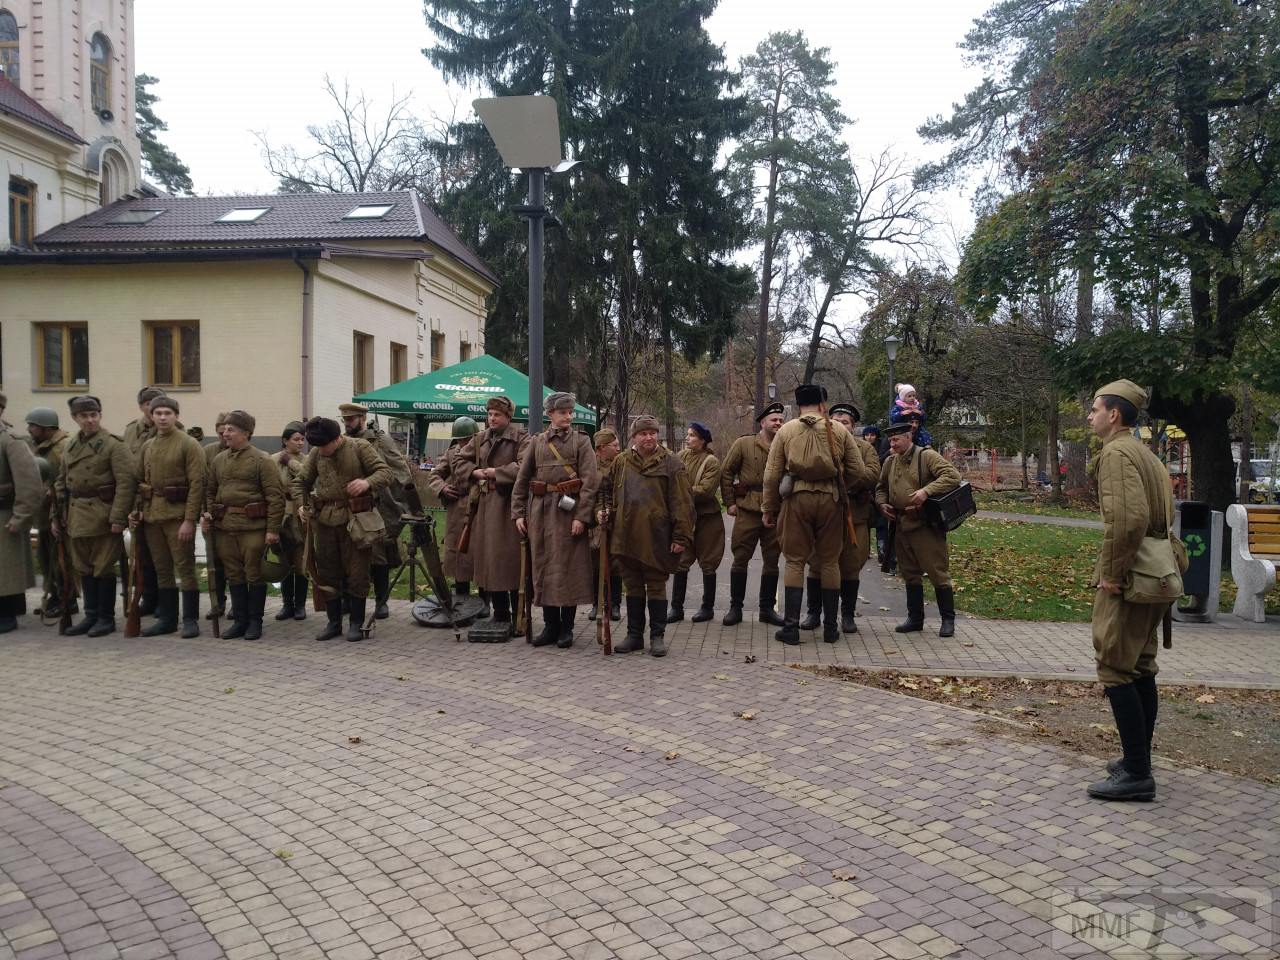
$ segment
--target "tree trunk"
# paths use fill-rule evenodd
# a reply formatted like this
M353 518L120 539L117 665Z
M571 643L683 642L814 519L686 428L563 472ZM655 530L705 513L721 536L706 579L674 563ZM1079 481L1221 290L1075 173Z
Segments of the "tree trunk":
M1251 391L1247 383L1242 385L1242 402L1241 406L1242 422L1240 453L1240 472L1238 494L1238 498L1241 503L1248 503L1249 483L1254 479L1251 462L1253 457L1252 436L1253 429L1252 420L1252 404Z
M1058 503L1064 500L1062 481L1060 470L1059 443L1060 425L1060 405L1055 394L1052 398L1048 415L1046 444L1048 455L1048 474L1052 488L1051 493L1052 499Z
M773 263L777 240L775 233L779 163L776 157L771 160L766 199L766 208L757 328L754 411L758 415L768 401L765 395L766 367L770 305L770 298Z
M1029 490L1028 461L1028 454L1026 430L1026 401L1024 396L1020 409L1021 413L1021 429L1020 452L1022 479L1021 487L1023 491Z
M1190 403L1167 401L1160 412L1168 415L1186 434L1191 456L1191 498L1209 503L1212 509L1223 511L1235 500L1235 484L1229 431L1225 427L1234 411L1235 400L1227 394L1195 395Z
M836 285L833 283L828 285L823 301L815 318L813 329L811 333L808 349L803 383L813 383L816 371L816 363L822 337L822 330L825 324L825 318L835 297Z
M662 321L662 332L664 367L664 397L665 417L668 449L675 450L675 415L671 327L669 317L664 314Z
M1088 340L1093 336L1095 267L1090 244L1082 241L1082 258L1078 266L1076 298L1076 340ZM1078 489L1087 485L1086 457L1087 444L1070 442L1065 445L1068 465L1067 485L1069 489ZM1087 391L1079 395L1082 411L1088 406L1090 397ZM1082 413L1079 422L1084 425Z

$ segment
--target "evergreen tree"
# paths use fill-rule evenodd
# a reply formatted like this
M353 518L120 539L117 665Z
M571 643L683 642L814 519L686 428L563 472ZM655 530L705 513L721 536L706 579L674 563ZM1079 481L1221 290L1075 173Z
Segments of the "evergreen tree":
M168 129L167 124L158 117L153 107L160 99L147 88L158 82L157 78L144 73L135 75L136 132L140 140L145 171L170 193L190 195L194 192L189 167L180 160L174 152L159 140L158 134Z

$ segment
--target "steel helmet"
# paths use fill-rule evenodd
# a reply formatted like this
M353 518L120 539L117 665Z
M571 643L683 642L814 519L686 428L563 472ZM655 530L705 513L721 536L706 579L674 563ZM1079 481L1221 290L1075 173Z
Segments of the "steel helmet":
M472 437L480 431L477 422L472 418L465 416L460 416L453 422L451 435L452 439L459 439Z
M26 423L48 428L59 428L59 417L56 411L51 408L45 407L38 407L32 409L26 416Z
M289 572L289 568L280 555L280 547L268 545L264 551L260 566L262 580L268 582L281 582Z

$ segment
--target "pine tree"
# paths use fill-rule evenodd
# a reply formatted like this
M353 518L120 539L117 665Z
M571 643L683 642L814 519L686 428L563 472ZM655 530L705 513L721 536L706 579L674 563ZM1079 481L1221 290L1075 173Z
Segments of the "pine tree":
M167 124L158 117L153 107L160 99L147 88L157 83L159 79L141 72L135 76L136 132L141 142L142 155L146 172L170 193L190 195L194 192L189 167L180 160L174 152L159 140L158 134L168 129Z

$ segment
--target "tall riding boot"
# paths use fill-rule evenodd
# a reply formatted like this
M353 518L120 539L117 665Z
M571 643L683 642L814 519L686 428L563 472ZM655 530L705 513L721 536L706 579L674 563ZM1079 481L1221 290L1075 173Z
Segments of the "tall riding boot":
M456 596L465 597L470 596L470 581L455 581L454 592Z
M784 618L782 628L774 633L776 639L788 645L799 645L800 609L804 602L804 587L784 587Z
M267 583L250 584L247 588L248 614L248 625L243 637L247 640L258 640L262 637L263 621L267 591Z
M1140 695L1134 683L1106 687L1105 692L1110 702L1124 755L1120 768L1105 779L1088 786L1088 794L1097 799L1151 801L1155 795L1155 784L1150 770L1147 739L1147 727Z
M349 613L349 621L346 636L347 641L356 642L364 639L363 626L365 620L367 605L367 597L348 596L347 601Z
M543 628L531 642L533 646L540 647L555 644L559 638L560 628L560 608L556 606L543 606L542 610L543 616Z
M511 623L511 611L509 603L509 596L506 591L494 591L483 594L492 604L491 613L493 621L497 623Z
M799 624L799 629L806 630L814 630L821 624L822 606L821 579L810 577L806 579L807 595L806 614L804 618Z
M107 635L116 631L116 624L114 615L115 605L115 594L117 581L114 575L96 578L97 594L96 622L87 632L88 637L97 637Z
M559 649L566 649L571 647L573 643L573 636L574 622L576 615L576 606L561 606L559 610L559 634L556 644Z
M722 621L723 626L733 626L742 622L742 614L747 582L747 571L730 571L730 600L729 609Z
M766 624L777 626L784 626L784 620L776 611L777 590L779 577L777 573L761 574L759 593L759 621Z
M666 598L649 599L647 603L649 618L650 655L658 658L665 657L668 651L665 635L665 627L667 623L671 622Z
M846 634L857 633L856 614L860 583L858 579L842 581L840 590L841 602L841 631Z
M601 581L599 567L599 563L593 563L592 568L593 583L592 588L592 592L593 602L588 612L587 616L589 621L595 621L598 614L598 599L600 595Z
M646 601L644 596L634 597L629 595L625 598L627 610L626 633L621 643L614 646L614 652L619 653L626 653L644 650L644 634L646 607Z
M906 584L906 594L908 615L906 619L895 627L895 632L901 633L918 632L923 629L924 617L924 583Z
M327 641L342 635L342 602L340 596L327 600L326 609L327 623L325 629L314 638L318 641Z
M199 622L198 618L199 600L200 595L198 590L185 590L181 591L182 613L182 638L189 639L199 637Z
M1146 730L1148 766L1150 765L1151 749L1158 712L1159 700L1155 676L1145 676L1134 681L1134 686L1137 692L1141 703ZM1108 765L1108 773L1114 774L1120 770L1124 758L1118 758L1111 761Z
M684 603L687 587L688 575L687 571L676 573L673 578L671 599L666 621L668 623L684 621Z
M140 633L143 637L166 635L177 632L178 606L178 588L159 588L156 610L156 620Z
M151 616L157 612L159 603L159 590L157 574L153 565L148 562L143 562L143 594L139 606L139 615L144 616Z
M282 603L281 607L275 616L276 621L291 619L295 612L295 593L294 586L295 574L290 573L284 577L280 584Z
M691 618L692 622L704 622L713 618L715 598L717 586L717 573L703 574L703 594L700 608Z
M619 622L621 619L621 607L623 595L623 585L620 578L614 578L611 580L612 592L610 611L610 617L613 622Z
M390 590L390 566L378 564L371 566L370 573L374 589L375 609L375 618L380 620L389 618L389 609L387 603Z
M97 612L99 589L96 577L85 575L80 578L84 610L84 618L67 630L65 635L84 635L94 626L97 620Z
M249 596L247 584L229 584L228 588L231 599L231 616L232 623L230 628L222 632L222 639L237 639L243 637L248 629L249 621Z
M940 587L935 589L941 622L939 636L945 638L954 636L955 625L954 591L952 587Z
M308 578L301 574L294 574L294 607L293 620L302 622L307 616L307 607L310 584Z
M840 588L822 588L823 629L823 640L827 643L835 643L840 637L839 611L840 607Z

